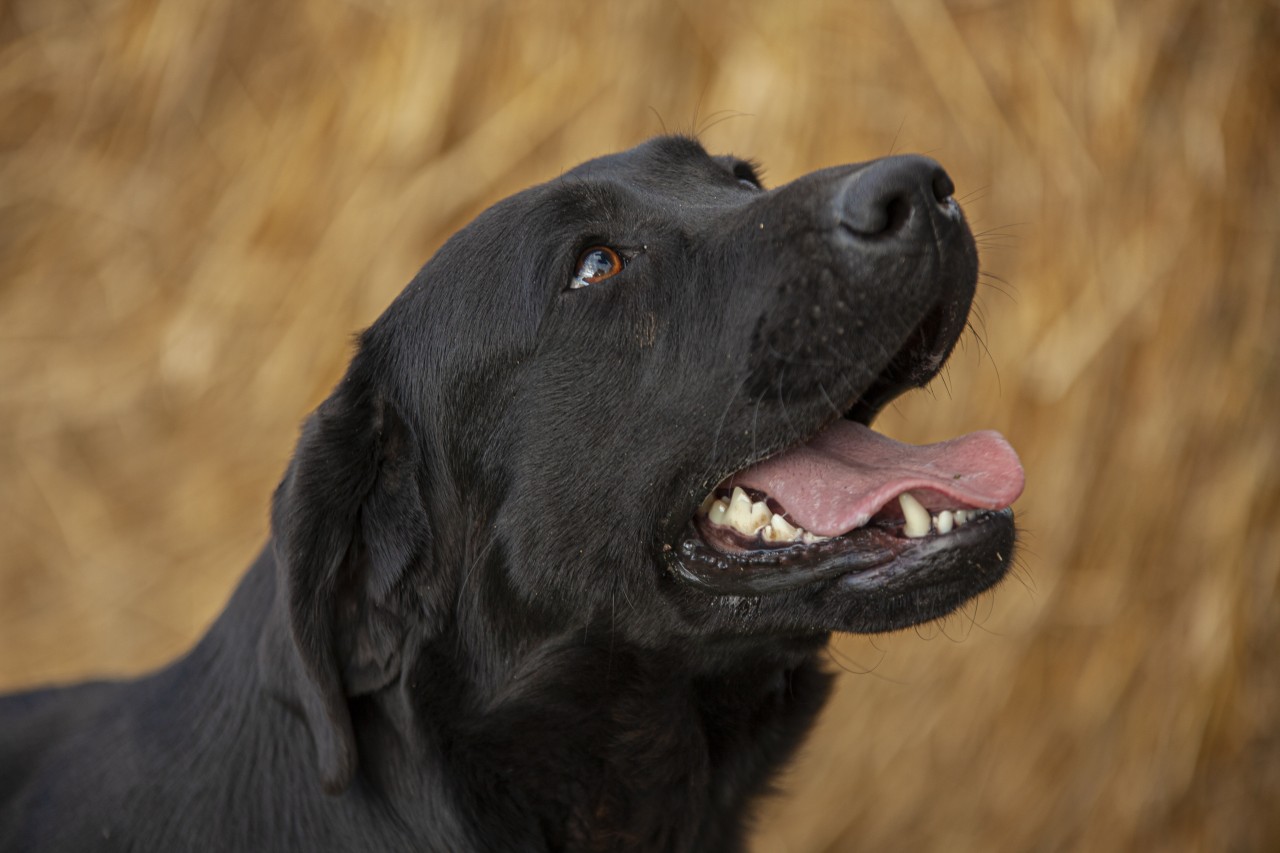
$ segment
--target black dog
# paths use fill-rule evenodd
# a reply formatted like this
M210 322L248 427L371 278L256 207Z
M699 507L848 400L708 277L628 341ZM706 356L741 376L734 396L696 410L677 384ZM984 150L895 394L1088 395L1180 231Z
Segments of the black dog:
M821 655L831 631L880 632L936 619L1000 580L1010 564L1022 472L1010 448L993 432L917 449L882 438L865 427L886 402L934 377L964 328L977 277L977 254L947 176L933 160L907 156L827 169L766 192L749 162L708 155L694 139L667 137L594 161L495 205L450 240L366 333L343 381L308 420L272 506L272 537L210 632L184 659L142 680L45 690L0 699L0 850L310 851L741 850L750 806L804 737L830 690Z

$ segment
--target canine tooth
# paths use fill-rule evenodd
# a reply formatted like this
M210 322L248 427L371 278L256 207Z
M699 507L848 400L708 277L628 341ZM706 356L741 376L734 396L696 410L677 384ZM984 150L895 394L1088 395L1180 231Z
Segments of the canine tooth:
M752 503L741 487L735 487L729 504L724 523L728 524L743 533L750 534L756 532L752 520Z
M793 541L799 537L802 531L792 525L780 514L774 514L771 520L768 530L772 531L775 536L775 541Z
M726 524L725 516L728 508L723 500L715 500L707 514L710 521L719 524Z
M754 531L758 531L770 524L773 514L765 502L759 501L751 504L751 522Z
M944 510L937 515L934 520L936 530L941 534L949 533L953 529L954 521L954 516L952 512L948 510Z
M899 502L904 514L905 521L904 528L904 534L909 538L919 538L928 534L931 528L931 516L919 501L908 492L904 492L899 497Z

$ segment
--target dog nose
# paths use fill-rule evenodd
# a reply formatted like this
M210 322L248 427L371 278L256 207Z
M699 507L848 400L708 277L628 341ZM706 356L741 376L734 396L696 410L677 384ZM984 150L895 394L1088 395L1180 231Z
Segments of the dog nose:
M954 184L943 168L935 160L919 155L899 155L878 160L847 176L835 196L836 213L842 225L857 235L865 237L887 236L896 232L909 221L922 221L916 214L923 213L926 221L930 206L946 211L950 209Z

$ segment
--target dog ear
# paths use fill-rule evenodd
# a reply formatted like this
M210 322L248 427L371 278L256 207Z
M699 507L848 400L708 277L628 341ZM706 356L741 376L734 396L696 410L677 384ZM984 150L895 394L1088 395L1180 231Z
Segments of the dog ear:
M381 392L367 358L358 353L343 381L306 421L292 461L272 500L272 538L281 600L296 656L296 699L313 736L322 783L328 793L340 793L349 785L358 759L348 703L349 698L381 689L398 678L407 622L411 614L404 578L407 568L429 554L429 531L420 486L420 450L409 424L389 397Z

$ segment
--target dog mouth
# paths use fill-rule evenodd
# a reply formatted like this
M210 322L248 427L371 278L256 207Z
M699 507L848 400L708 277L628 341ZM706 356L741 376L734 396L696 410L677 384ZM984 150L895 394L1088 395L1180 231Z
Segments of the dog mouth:
M832 424L808 442L732 476L707 496L693 521L707 544L726 554L818 543L843 536L870 525L893 531L907 540L948 534L982 512L1006 508L1022 489L1022 469L1013 450L998 432L982 431L933 445L915 446L897 442L853 421L842 420Z
M1020 495L1025 477L1013 448L996 432L983 430L933 445L915 446L898 442L846 418L829 425L811 440L733 475L710 492L690 522L675 561L680 575L696 585L722 593L755 594L775 592L848 574L883 569L893 564L906 570L914 560L936 562L942 553L980 547L989 535L1004 535L1012 524L1011 503Z
M1006 560L1014 537L1012 505L1024 487L1024 472L1015 451L999 432L984 430L930 445L908 445L873 431L867 424L884 403L935 376L946 356L930 347L910 347L916 370L888 370L850 407L847 415L824 425L808 439L724 478L702 501L668 561L676 575L692 585L720 594L762 595L838 578L857 587L937 581L941 572L961 573L982 563ZM909 375L910 379L894 382L885 377Z

